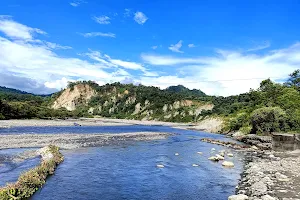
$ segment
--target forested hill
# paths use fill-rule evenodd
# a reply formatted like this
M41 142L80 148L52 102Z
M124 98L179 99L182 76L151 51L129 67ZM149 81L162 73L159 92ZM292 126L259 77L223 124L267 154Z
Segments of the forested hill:
M279 131L288 132L300 132L300 70L296 70L284 84L276 83L268 79L261 82L260 87L243 94L226 97L221 97L207 96L200 90L190 90L181 85L176 86L172 86L164 90L154 87L139 85L115 83L101 86L91 81L74 82L70 83L66 89L54 94L50 97L45 97L37 96L12 90L6 88L1 90L0 95L0 119L23 118L42 118L89 117L98 116L116 118L155 120L178 122L198 122L204 119L218 117L223 119L224 123L222 132L234 132L238 131L242 133L267 133Z
M186 96L197 97L206 96L206 95L203 91L195 89L191 90L187 88L182 85L177 85L179 86L171 86L165 89L165 90L169 92L180 93Z

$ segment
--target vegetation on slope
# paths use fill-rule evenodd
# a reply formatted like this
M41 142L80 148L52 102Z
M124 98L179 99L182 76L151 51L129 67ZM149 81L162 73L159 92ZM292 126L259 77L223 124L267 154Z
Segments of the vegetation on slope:
M207 96L201 90L190 90L180 85L176 86L172 86L164 90L154 87L139 85L115 83L100 86L94 82L90 81L72 82L68 86L71 90L79 84L89 84L97 93L87 102L78 100L78 104L75 111L68 111L62 108L56 110L49 108L52 104L64 91L53 94L51 98L26 94L10 94L10 97L7 93L0 95L0 119L23 118L44 118L86 117L99 116L115 118L142 119L156 120L178 122L195 122L210 117L218 116L224 118L226 122L223 132L239 131L245 133L267 133L279 131L288 132L300 132L300 70L295 70L285 84L275 83L268 79L261 82L260 87L256 90L251 90L247 93L226 97ZM31 95L24 97L20 97L16 95Z
M300 132L300 70L297 70L292 73L286 83L283 84L275 83L268 79L261 82L260 87L256 90L252 90L247 93L234 96L224 97L217 97L213 98L213 103L215 106L209 114L211 116L216 116L214 115L222 116L227 119L224 131L240 131L246 133L267 133L280 131L287 132Z
M30 197L40 188L45 184L46 178L54 173L55 169L63 160L63 155L59 152L59 148L51 145L45 148L46 152L43 152L45 158L42 157L42 161L40 165L20 175L20 176L17 182L13 184L8 184L7 186L0 188L0 199L3 200L26 199ZM50 157L47 155L51 155Z

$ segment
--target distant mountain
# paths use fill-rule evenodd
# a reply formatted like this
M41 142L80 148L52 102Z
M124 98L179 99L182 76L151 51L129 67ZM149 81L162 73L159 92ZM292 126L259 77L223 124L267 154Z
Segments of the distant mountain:
M166 89L165 90L169 92L181 93L183 95L187 96L202 97L207 95L203 92L203 91L195 89L191 90L182 85L178 85L176 86L171 86Z
M4 87L5 86L0 86L0 93L5 93L9 94L7 93L12 94L32 94L30 93L16 89Z

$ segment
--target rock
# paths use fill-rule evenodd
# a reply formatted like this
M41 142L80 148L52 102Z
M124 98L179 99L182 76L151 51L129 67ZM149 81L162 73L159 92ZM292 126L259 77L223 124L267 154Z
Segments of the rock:
M278 172L277 173L276 171L275 176L278 181L285 182L289 181L289 178L285 175L282 174Z
M225 167L234 167L234 163L229 161L225 161L221 164Z
M199 165L197 164L192 164L193 167L199 167Z
M179 156L179 153L175 153L175 156Z
M248 200L249 199L248 196L247 196L243 194L239 194L237 195L233 195L228 197L228 200Z
M275 198L270 196L271 195L265 195L260 198L263 200L277 200Z
M252 149L257 150L258 150L258 147L257 147L253 145L254 146L251 146Z
M267 186L261 181L254 183L250 188L252 192L253 195L256 196L262 195L266 193L267 191Z
M219 159L217 157L213 156L212 156L207 159L214 161L219 161Z
M233 154L232 153L228 153L227 156L229 157L233 157Z
M211 151L215 151L217 149L213 148L212 147Z
M219 160L224 160L224 157L218 154L216 154L216 158Z
M200 152L198 152L196 153L202 155L204 153Z
M160 168L164 168L164 165L160 164L158 164L157 167Z

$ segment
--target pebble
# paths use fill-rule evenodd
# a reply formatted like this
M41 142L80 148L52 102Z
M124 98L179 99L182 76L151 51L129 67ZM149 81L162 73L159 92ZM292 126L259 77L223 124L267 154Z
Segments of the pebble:
M196 153L202 155L204 153L200 152L198 152Z
M160 164L158 164L157 167L160 168L164 168L164 165Z
M234 163L229 161L224 161L222 164L222 166L227 167L234 167Z
M233 154L232 153L228 153L227 156L229 157L233 157Z
M179 153L175 153L175 156L179 156Z
M199 167L199 165L197 164L192 164L193 167Z

